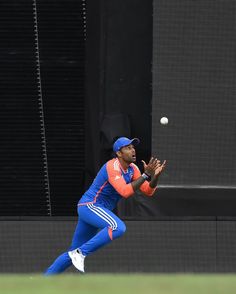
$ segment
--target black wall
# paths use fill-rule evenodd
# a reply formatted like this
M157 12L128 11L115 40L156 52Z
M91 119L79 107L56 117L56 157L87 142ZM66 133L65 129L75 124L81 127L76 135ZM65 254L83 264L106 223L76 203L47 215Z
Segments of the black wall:
M0 131L1 142L0 147L0 215L64 215L77 212L71 208L76 206L77 201L83 190L84 180L84 170L85 136L84 129L85 121L84 117L85 107L84 103L85 97L85 60L84 1L51 1L39 0L35 1L22 0L18 1L1 1L0 8L0 69L1 85L0 108L1 113L0 118L1 122Z
M44 176L44 163L41 130L41 125L38 102L38 87L36 67L36 56L34 22L34 15L32 3L23 0L21 1L1 1L0 8L0 52L0 67L1 85L0 108L1 113L0 118L1 122L0 131L1 142L0 147L0 211L1 215L17 214L43 215L48 213L47 200L47 180Z
M77 209L73 209L78 201L78 197L83 191L84 180L85 174L84 170L85 160L85 51L85 41L86 35L84 30L86 26L83 16L83 9L85 6L85 1L45 1L42 0L37 2L37 7L39 38L39 46L41 71L42 96L44 108L45 131L47 151L48 171L52 211L52 215L60 215L75 214Z
M91 0L87 2L87 21L88 25L87 42L87 87L87 106L88 108L86 137L89 144L86 166L91 175L95 174L101 164L111 157L111 152L112 142L115 137L124 135L140 137L142 141L138 150L138 155L139 159L146 159L150 156L151 142L151 71L152 49L152 1L129 0L124 2L120 1L113 1L102 0L95 3ZM88 183L93 179L91 178Z
M1 64L0 73L2 81L1 110L1 132L2 143L0 147L2 162L0 172L1 183L0 188L1 197L0 214L5 215L65 215L76 214L76 203L92 180L102 163L110 158L112 142L115 137L123 135L140 137L142 143L138 151L140 160L149 157L151 144L151 69L152 19L152 2L132 1L119 2L113 1L47 1L41 0L33 1L33 5L26 0L1 3L1 26L0 37L2 53L0 59Z

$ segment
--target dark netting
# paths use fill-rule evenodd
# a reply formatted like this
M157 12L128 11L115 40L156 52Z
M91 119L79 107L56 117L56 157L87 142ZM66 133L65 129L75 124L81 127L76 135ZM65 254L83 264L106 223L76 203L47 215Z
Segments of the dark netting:
M236 104L235 94L236 70L235 7L235 1L207 0L193 1L185 0L181 1L169 0L162 1L154 0L153 35L153 82L152 127L152 153L168 161L168 167L162 178L161 184L168 186L201 186L236 187L236 158L235 147L236 143L235 126ZM160 119L163 115L169 118L169 124L165 126L160 124Z

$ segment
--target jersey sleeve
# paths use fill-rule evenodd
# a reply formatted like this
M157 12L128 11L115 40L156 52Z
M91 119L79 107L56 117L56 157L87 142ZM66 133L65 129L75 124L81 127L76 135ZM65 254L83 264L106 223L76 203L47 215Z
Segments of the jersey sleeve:
M131 183L127 184L122 176L122 174L119 167L116 163L116 161L110 161L107 163L106 170L107 168L108 180L109 182L113 187L122 197L127 198L134 194L134 191L132 186Z
M140 187L140 191L142 191L145 195L150 196L152 196L156 190L157 188L158 187L152 188L151 188L148 181L145 181ZM138 167L139 166L136 166L133 162L132 165L134 171L133 180L137 180L141 175L141 173Z

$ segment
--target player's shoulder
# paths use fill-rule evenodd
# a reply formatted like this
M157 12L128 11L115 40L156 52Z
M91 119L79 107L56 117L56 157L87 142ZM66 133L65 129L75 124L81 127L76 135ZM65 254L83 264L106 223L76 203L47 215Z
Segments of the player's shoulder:
M130 166L131 167L135 170L138 170L139 172L139 169L137 165L133 163L131 163Z
M120 171L119 165L119 161L118 158L114 158L112 159L108 161L107 161L106 165L106 169L109 171L110 170L116 171Z

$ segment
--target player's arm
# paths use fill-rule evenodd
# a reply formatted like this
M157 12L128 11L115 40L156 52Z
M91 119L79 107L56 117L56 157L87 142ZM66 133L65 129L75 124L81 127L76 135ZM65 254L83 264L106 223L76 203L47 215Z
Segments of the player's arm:
M115 170L112 168L107 167L108 176L108 180L109 182L113 187L122 197L127 198L133 195L137 188L138 189L145 181L146 180L142 177L141 177L132 183L127 184L122 176L121 171Z
M166 160L164 160L162 164L159 162L156 168L154 173L151 178L150 185L149 183L150 187L152 187L153 188L157 186L158 180L160 175L163 171L165 168L166 164Z
M165 167L166 163L166 160L161 164L159 160L155 159L154 164L154 170L151 174L151 181L149 182L146 181L141 185L140 190L145 194L148 196L152 196L157 188L158 179L160 175L163 171ZM138 167L136 165L132 165L134 166L134 177L133 175L134 180L140 176L141 174ZM148 165L144 162L146 161L142 161L144 166L144 170L146 170L147 166Z
M140 173L140 175L137 179L132 182L128 184L125 181L122 176L120 169L114 167L114 163L112 161L107 164L108 181L114 188L122 197L127 198L134 194L134 192L140 188L141 186L146 180L154 171L154 159L152 158L146 166L145 172L142 176Z
M155 186L156 187L151 187L149 182L146 179L143 184L139 187L139 190L143 193L148 196L152 196L154 193L157 187ZM133 181L134 180L132 183L136 182L138 178L139 179L141 175L141 173L138 167L134 164L132 164L132 165L134 169ZM147 179L149 178L151 177L147 177Z
M131 183L135 191L139 189L146 194L149 195L154 193L154 191L147 181L154 173L158 164L158 162L157 158L154 158L152 156L148 164L145 163L144 169L144 173L142 175L140 172L138 167L134 164L134 171L133 180ZM144 178L144 182L143 180Z

